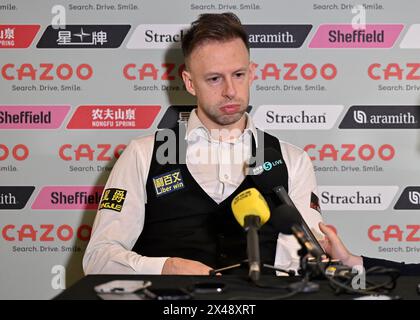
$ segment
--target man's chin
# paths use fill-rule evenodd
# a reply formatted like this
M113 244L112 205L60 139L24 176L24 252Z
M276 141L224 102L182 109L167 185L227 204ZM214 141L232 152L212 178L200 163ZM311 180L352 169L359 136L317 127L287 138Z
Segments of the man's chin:
M223 125L225 126L234 124L240 120L241 120L244 115L245 111L241 112L227 115L223 115L217 118L216 123L220 124L218 125Z

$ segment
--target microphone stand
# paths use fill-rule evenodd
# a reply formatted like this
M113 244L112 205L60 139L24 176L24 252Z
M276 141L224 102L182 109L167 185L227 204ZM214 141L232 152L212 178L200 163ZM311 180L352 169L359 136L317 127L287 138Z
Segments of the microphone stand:
M319 284L315 283L309 280L314 276L314 269L309 267L310 263L309 262L310 255L305 247L302 247L298 252L300 259L300 267L302 272L298 272L303 275L303 279L301 281L290 284L289 288L297 292L310 293L319 291Z
M319 284L309 281L317 276L319 273L323 271L321 264L322 264L323 252L319 249L315 243L311 241L305 233L304 228L296 224L291 227L291 228L294 235L302 248L297 252L300 258L300 267L301 273L304 277L302 281L295 283L291 284L289 287L297 292L305 292L303 293L315 292L319 290ZM309 261L312 257L315 259L315 264Z
M240 263L217 269L211 270L209 273L210 276L214 276L218 273L225 271L243 267L243 266L248 265L248 259L246 259L240 262ZM265 268L277 271L283 273L284 273L290 276L295 276L295 271L293 270L286 270L267 264L262 264L262 267Z
M247 238L247 252L249 268L249 277L253 282L257 282L259 279L261 271L260 255L259 242L259 238L258 231L261 225L261 220L259 216L249 215L244 218L244 228L246 232Z

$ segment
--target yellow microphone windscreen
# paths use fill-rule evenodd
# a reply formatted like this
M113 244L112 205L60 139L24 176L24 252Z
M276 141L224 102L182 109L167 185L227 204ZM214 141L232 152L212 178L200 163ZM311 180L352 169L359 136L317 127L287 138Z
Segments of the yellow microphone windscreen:
M264 198L259 191L255 188L250 188L243 191L236 196L233 200L231 205L233 213L236 219L241 226L244 227L244 218L247 216L252 215L260 217L261 225L266 223L270 217L270 211L267 203Z

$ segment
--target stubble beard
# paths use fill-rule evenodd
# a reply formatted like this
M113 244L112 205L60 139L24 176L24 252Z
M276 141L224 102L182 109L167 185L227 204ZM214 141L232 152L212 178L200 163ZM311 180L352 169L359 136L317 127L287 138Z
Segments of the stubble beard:
M220 104L215 107L203 108L202 111L210 120L218 125L223 126L231 125L237 122L242 118L246 111L246 107L242 107L243 105L244 104L240 103L241 107L240 111L237 112L233 114L220 114L219 112Z

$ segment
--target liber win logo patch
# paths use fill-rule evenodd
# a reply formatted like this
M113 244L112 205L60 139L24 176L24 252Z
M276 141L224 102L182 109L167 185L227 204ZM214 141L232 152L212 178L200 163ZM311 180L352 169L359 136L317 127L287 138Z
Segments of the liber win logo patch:
M161 196L184 188L185 186L182 177L180 169L179 169L172 171L159 176L153 178L153 183L155 188L156 196Z

